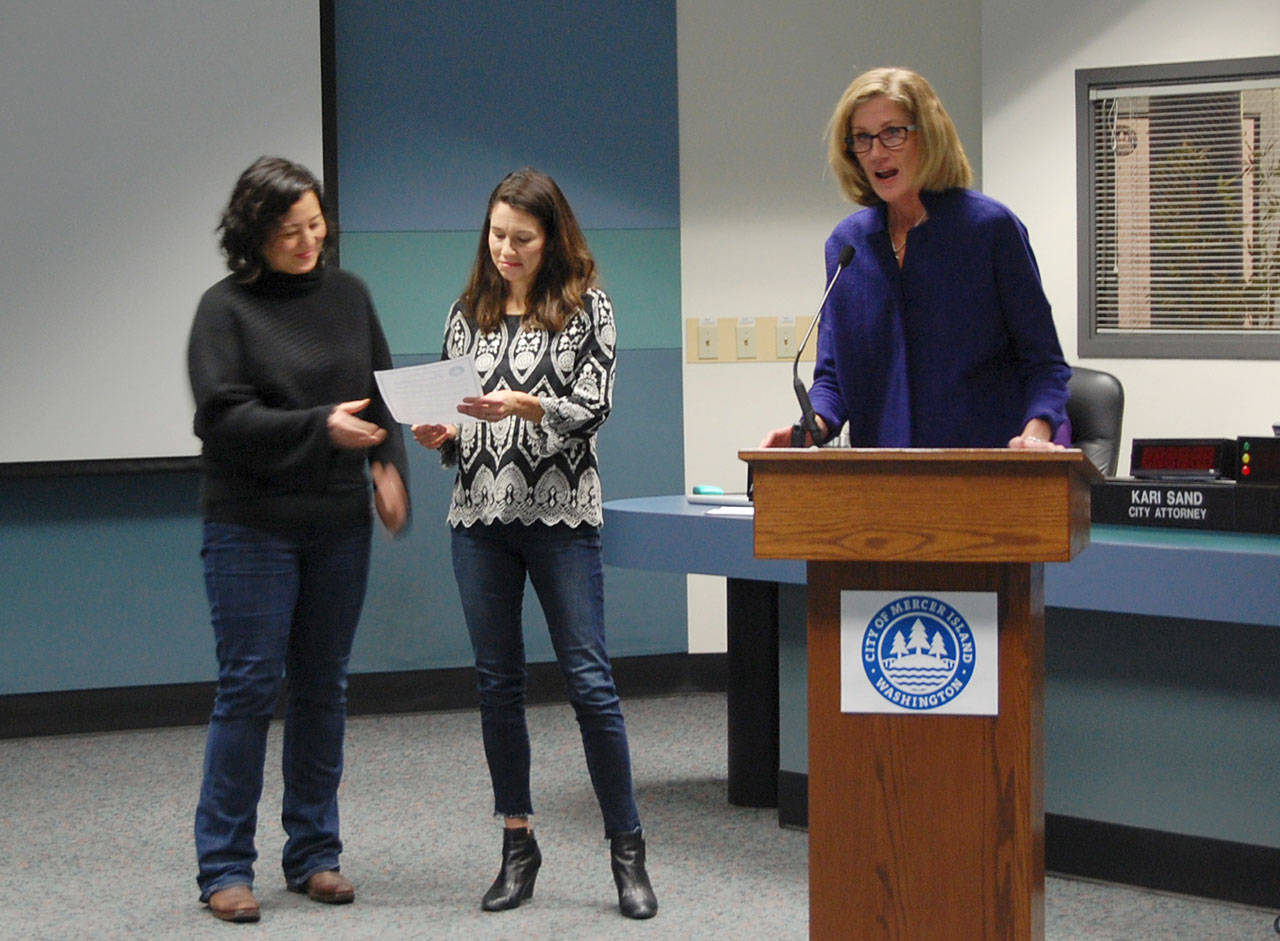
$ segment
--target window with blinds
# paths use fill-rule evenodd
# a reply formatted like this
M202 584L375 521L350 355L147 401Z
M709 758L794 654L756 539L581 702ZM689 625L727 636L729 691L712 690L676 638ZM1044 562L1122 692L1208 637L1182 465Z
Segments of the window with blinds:
M1280 57L1270 59L1081 71L1077 73L1081 235L1081 355L1280 358Z

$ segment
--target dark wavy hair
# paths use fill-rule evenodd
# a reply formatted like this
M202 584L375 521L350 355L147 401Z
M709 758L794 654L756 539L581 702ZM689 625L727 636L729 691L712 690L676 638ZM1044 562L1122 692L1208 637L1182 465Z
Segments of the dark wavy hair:
M493 262L489 247L490 221L495 204L501 202L536 217L544 228L545 240L541 262L530 290L523 325L555 332L561 330L573 314L582 307L582 295L596 284L596 266L576 217L560 189L551 177L535 169L527 167L508 174L495 188L490 196L470 277L461 299L464 314L482 330L491 331L497 328L505 311L508 286Z
M319 261L323 264L325 250L335 235L325 211L321 183L306 167L280 157L264 156L254 161L239 177L219 223L220 244L229 269L241 282L252 283L261 276L266 266L262 251L283 216L308 192L314 192L321 205L328 231Z

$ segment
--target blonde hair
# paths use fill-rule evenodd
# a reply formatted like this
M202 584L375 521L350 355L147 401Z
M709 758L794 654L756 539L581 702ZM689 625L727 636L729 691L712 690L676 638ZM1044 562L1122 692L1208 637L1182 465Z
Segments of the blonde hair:
M842 95L828 125L828 160L846 197L853 202L872 207L880 202L856 157L847 151L845 141L854 111L862 104L878 96L883 96L898 104L910 115L918 136L918 151L920 155L919 182L922 191L938 191L972 185L973 173L954 125L938 97L926 79L909 69L894 67L871 69L855 78Z

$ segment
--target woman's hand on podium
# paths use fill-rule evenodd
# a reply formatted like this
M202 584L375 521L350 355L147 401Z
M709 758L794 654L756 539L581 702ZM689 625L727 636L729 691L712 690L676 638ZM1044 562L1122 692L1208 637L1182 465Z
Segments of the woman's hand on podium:
M758 447L762 449L769 448L792 447L792 431L794 426L787 426L782 428L775 429L767 433L760 443ZM819 415L814 415L824 441L830 436L825 420ZM804 447L810 447L814 445L812 437L805 431Z
M1052 441L1052 429L1046 421L1037 418L1028 422L1021 434L1011 439L1008 443L1009 449L1048 450L1064 450L1063 446Z

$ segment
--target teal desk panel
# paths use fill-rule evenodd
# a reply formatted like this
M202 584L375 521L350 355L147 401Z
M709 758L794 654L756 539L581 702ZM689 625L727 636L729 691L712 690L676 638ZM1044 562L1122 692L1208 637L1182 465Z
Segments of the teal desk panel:
M1280 536L1175 531L1109 526L1093 526L1090 545L1071 562L1045 564L1045 606L1280 626ZM755 559L752 548L753 524L751 517L707 515L707 505L689 503L682 495L606 501L605 514L613 531L604 548L610 564L649 569L804 584L804 562Z
M1045 602L1047 606L1199 620L1280 626L1280 536L1093 525L1090 545L1071 562L1045 565Z
M804 561L755 559L753 545L753 521L750 517L709 514L710 505L689 503L684 496L658 496L605 501L604 551L606 562L613 565L661 571L715 575L753 580L803 584L807 581Z

